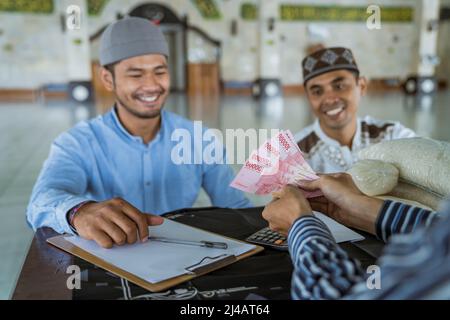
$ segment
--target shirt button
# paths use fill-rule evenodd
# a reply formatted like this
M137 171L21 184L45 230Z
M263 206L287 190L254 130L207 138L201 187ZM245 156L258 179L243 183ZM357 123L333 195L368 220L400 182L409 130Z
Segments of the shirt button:
M150 186L151 184L151 182L146 182L145 184L146 186Z

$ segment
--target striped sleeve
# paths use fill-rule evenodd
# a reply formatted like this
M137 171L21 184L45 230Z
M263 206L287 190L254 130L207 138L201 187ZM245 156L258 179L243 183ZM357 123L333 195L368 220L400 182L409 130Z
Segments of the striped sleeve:
M374 299L413 300L419 299L434 300L450 300L450 201L446 201L439 214L430 213L428 217L425 215L414 217L418 220L409 228L414 228L413 232L392 236L389 240L389 244L384 247L383 254L377 262L379 266L379 285L378 290L368 290L368 286L362 283L352 288L352 293L345 299ZM388 208L394 204L385 204Z
M383 204L376 222L376 232L378 238L386 242L392 234L401 234L410 233L420 227L428 227L437 216L436 212L431 211L399 202L395 202L387 199Z
M289 249L294 266L294 271L292 279L292 299L299 299L315 300L320 299L338 299L346 295L355 284L363 281L363 272L359 264L356 260L350 258L336 243L332 235L325 224L320 220L313 216L304 216L297 220L293 225L289 233L288 238Z

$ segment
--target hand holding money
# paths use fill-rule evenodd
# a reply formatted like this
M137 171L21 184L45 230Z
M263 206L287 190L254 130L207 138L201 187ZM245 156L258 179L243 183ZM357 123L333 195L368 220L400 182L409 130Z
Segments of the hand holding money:
M229 186L231 186L242 191L262 195L269 194L281 190L285 185L300 186L299 182L303 180L315 180L319 178L309 165L305 160L300 149L295 142L291 131L282 131L272 138L264 142L258 149L253 151L241 170ZM303 190L305 197L310 198L317 197L323 194L319 191L308 192Z

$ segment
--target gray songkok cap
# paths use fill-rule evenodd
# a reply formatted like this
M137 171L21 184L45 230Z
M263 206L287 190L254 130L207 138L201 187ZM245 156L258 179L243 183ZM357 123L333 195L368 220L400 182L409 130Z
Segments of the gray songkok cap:
M162 32L159 27L155 25L149 20L142 18L132 17L128 17L110 24L103 33L100 42L100 64L103 66L118 62L125 59L138 56L150 54L160 54L169 57L169 52L168 45Z

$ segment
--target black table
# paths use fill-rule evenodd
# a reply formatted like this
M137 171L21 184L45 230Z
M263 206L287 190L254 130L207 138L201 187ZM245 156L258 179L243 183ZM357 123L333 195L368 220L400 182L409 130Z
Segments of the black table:
M48 228L43 228L36 232L16 286L12 299L60 299L64 300L107 299L176 299L183 298L196 300L261 299L289 299L292 268L291 260L287 252L270 249L226 267L182 284L158 296L151 293L95 266L60 250L46 243L46 239L58 234ZM164 216L182 223L241 240L268 225L261 217L262 208L238 209L204 208L195 208L175 211ZM363 233L367 240L356 243L344 243L340 245L352 257L360 260L363 267L374 264L384 244L368 234ZM70 275L66 268L74 264L81 268L81 290L69 290L66 285Z

